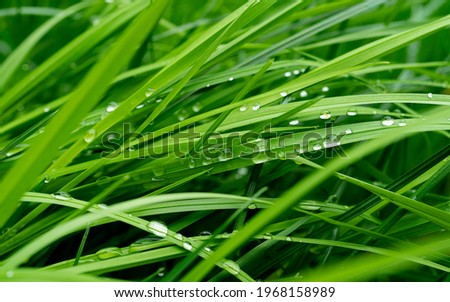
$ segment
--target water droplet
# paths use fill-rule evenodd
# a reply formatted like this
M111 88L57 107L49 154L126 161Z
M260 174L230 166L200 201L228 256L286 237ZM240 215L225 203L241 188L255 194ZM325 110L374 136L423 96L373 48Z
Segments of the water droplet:
M324 141L323 144L324 147L327 148L335 147L340 145L340 142L338 136L334 135L335 134L331 134L326 136Z
M128 251L130 253L140 252L145 250L149 249L149 246L147 245L153 244L158 241L159 241L159 238L156 238L146 237L137 240L130 245Z
M245 105L242 106L238 109L242 112L246 111L248 107Z
M328 111L324 111L320 114L319 118L323 120L326 120L331 118L331 113Z
M322 146L321 145L317 143L318 144L314 144L313 146L313 150L317 151L320 150L321 150Z
M290 125L298 125L299 124L299 120L295 119L295 120L290 121L289 124Z
M228 81L233 81L234 79L234 77L230 77L229 76Z
M229 260L225 260L224 262L223 260L222 267L225 269L231 274L234 275L238 275L240 272L240 268L238 264L233 261Z
M254 164L258 164L263 163L269 160L269 157L264 153L261 153L257 154L254 158L253 156L252 161Z
M165 274L165 268L163 267L159 269L157 275L159 277L163 277Z
M104 210L108 209L108 206L105 204L99 204L96 206L100 209Z
M353 108L351 108L347 110L347 115L350 116L356 116L357 114L357 109Z
M194 159L190 159L188 162L189 169L190 167L191 169L196 167L196 164Z
M14 276L14 272L11 270L10 270L6 272L6 278L13 278Z
M209 84L206 84L207 89L208 88L212 85L208 83Z
M211 236L212 235L211 232L207 231L203 231L201 232L200 232L199 236Z
M83 138L86 143L90 143L95 140L96 134L96 130L94 129L89 129L86 133L84 137Z
M122 255L122 252L120 248L116 247L109 247L99 250L96 254L97 258L101 260L109 259L112 258L117 257Z
M66 192L61 191L57 192L53 194L50 195L56 199L61 200L67 200L71 199L71 196Z
M428 93L427 96L427 97L431 99L432 97L433 99L433 94L432 93Z
M183 246L183 248L189 251L191 251L193 247L192 247L191 243L187 242L184 242L182 246Z
M44 174L44 180L43 180L45 184L47 184L51 181L51 177L50 176L46 174L45 176Z
M153 94L155 90L152 88L148 88L145 92L145 96L148 97L149 97Z
M179 111L177 115L178 120L181 121L182 121L189 117L189 114L187 110L183 109Z
M404 120L400 120L398 124L400 127L406 126L406 121Z
M299 75L300 73L300 71L298 70L294 70L293 73L295 75Z
M253 210L257 208L257 205L253 203L252 203L248 205L248 209Z
M159 165L154 167L153 166L152 170L155 176L162 176L164 174L165 170L164 166L163 165Z
M49 107L45 107L43 111L46 113L50 111L50 108Z
M321 90L323 93L324 91L324 93L329 91L329 87L327 86L323 86Z
M301 202L299 205L300 208L306 210L318 210L320 209L320 205L319 207L315 202L308 201L304 201L306 202Z
M201 107L199 103L195 103L192 107L193 112L199 112L201 108Z
M294 240L290 237L288 236L284 239L288 242L292 242Z
M292 72L288 71L284 73L284 76L287 77L291 77L292 76Z
M164 181L164 178L155 176L153 178L152 176L152 181L157 182Z
M382 119L381 124L384 126L391 126L393 125L395 121L392 117L388 116L387 116Z
M177 240L182 241L184 239L183 235L182 235L179 233L178 233L174 235L174 238Z
M207 246L204 248L204 251L209 253L212 252L211 248Z
M303 98L308 96L308 92L306 90L302 90L299 95L301 95L299 96Z
M220 237L222 238L226 238L224 239L229 238L230 238L230 234L226 232L222 233Z
M158 99L154 102L158 103L162 102L162 99Z
M277 152L277 157L282 160L286 159L286 152L282 151L278 151L280 152Z
M256 111L260 108L260 104L259 103L255 103L252 107L253 112L254 111Z
M273 238L272 234L270 234L266 233L268 234L263 234L263 239L269 240L273 239Z
M347 134L351 134L354 132L350 129L346 129L344 132Z
M100 18L97 16L92 16L90 20L92 25L95 26L99 24L100 22Z
M139 104L136 108L137 109L141 109L146 105L142 103L143 104Z
M230 148L225 148L222 153L221 153L219 157L219 161L226 161L232 158L232 152Z
M285 97L289 95L288 94L287 92L281 92L280 95L281 97Z
M111 102L107 105L106 110L107 112L111 112L115 110L118 106L119 105L115 102Z
M168 231L168 230L167 226L163 223L158 221L151 221L147 226L150 232L159 237L163 237L163 238L167 235Z

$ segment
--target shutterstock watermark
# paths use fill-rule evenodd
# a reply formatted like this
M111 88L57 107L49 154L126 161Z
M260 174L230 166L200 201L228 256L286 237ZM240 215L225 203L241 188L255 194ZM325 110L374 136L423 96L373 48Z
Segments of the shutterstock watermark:
M221 161L238 158L264 161L277 158L281 159L296 158L299 154L310 159L322 157L329 158L338 156L348 157L341 145L342 139L349 133L346 131L334 132L332 123L328 123L324 129L313 129L302 132L281 131L268 125L260 132L248 131L238 131L227 133L209 132L201 131L195 125L181 130L175 126L170 132L155 136L155 133L132 133L130 124L123 124L123 132L109 132L104 134L101 139L101 144L103 148L102 157L115 158L119 157L126 158L146 159L171 158L175 157L183 158L219 160Z

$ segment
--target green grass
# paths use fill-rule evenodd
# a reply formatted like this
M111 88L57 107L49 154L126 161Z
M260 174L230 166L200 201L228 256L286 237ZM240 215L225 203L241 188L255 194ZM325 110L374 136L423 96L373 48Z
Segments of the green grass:
M450 281L450 237L449 160L450 156L449 35L450 21L448 1L363 1L353 0L331 1L182 1L156 0L72 1L6 1L0 3L0 281L9 281L363 281Z

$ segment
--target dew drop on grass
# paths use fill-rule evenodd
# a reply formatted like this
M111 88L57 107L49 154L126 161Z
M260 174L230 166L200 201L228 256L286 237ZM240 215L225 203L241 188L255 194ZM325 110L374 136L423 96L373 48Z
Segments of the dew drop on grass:
M391 126L393 125L395 121L392 117L388 116L384 117L381 121L381 124L384 126Z
M222 153L219 157L219 161L226 161L231 159L232 157L232 152L230 148L225 148Z
M200 232L199 236L211 236L212 235L211 232L207 231L203 231L201 232Z
M50 108L49 107L45 107L43 111L46 113L50 111Z
M226 268L228 272L233 275L238 275L240 272L240 268L238 264L233 261L229 260L225 260L224 262L223 260L222 266L225 270Z
M353 108L351 108L347 110L347 115L350 116L356 116L357 114L357 109Z
M291 121L290 120L289 125L293 125L291 126L295 125L298 125L299 124L299 120L296 119Z
M254 111L256 111L260 108L260 104L259 103L255 103L252 107L253 112Z
M159 165L154 167L153 166L152 170L155 176L162 176L164 174L165 170L164 166L163 165Z
M314 144L313 146L313 150L317 151L320 150L321 150L322 146L321 145L317 143L318 144Z
M99 209L105 210L109 208L108 207L106 204L99 204L97 205Z
M285 239L286 241L291 242L293 241L291 237L287 236Z
M263 234L263 239L269 240L273 239L273 238L272 234Z
M43 182L46 184L50 183L51 179L51 177L50 176L46 174L45 176L44 174L44 178Z
M289 95L288 94L287 92L281 92L280 95L281 97L285 97Z
M243 176L247 175L249 170L248 169L247 167L242 167L238 169L237 168L237 173L242 176Z
M163 238L167 236L168 230L167 226L163 223L158 221L151 221L147 226L148 230L155 235Z
M286 159L286 152L282 151L278 151L280 152L277 152L277 157L282 160Z
M110 247L99 250L96 254L97 258L101 260L109 259L112 258L117 257L122 255L121 249L117 247Z
M96 130L94 129L89 129L86 133L84 137L83 138L86 143L90 143L95 140L96 134Z
M258 164L263 163L269 160L268 156L264 153L261 153L252 158L252 161L254 164Z
M404 120L400 120L398 124L400 127L406 126L406 121Z
M148 88L145 92L145 96L148 97L149 97L154 93L154 89L150 88Z
M119 105L115 102L111 102L107 105L106 110L107 112L111 112L115 110L118 106Z
M323 86L321 90L323 92L329 92L329 87L327 86Z
M193 247L192 247L191 243L187 242L184 242L182 246L183 246L183 248L189 251L191 251Z
M335 147L340 145L340 143L339 139L336 135L332 134L330 134L326 136L324 141L323 144L324 147L327 148Z
M248 209L253 210L257 208L256 204L252 203L248 205Z
M181 233L176 233L174 236L175 239L181 241L184 239L183 235L179 234Z
M427 96L427 97L431 99L432 97L433 99L433 94L432 93L428 93Z
M291 77L292 76L292 72L288 71L284 73L284 76L287 77Z
M294 70L293 73L295 75L299 75L300 73L300 71L298 70Z
M195 103L192 107L193 112L197 112L196 113L200 111L201 107L199 103Z
M6 272L6 278L8 278L9 279L14 277L14 271L10 270Z
M242 106L238 109L242 112L246 111L248 107L245 105Z
M165 268L163 267L159 269L157 275L159 277L164 277L165 273Z
M148 245L151 244L155 243L155 238L146 237L137 240L130 245L128 249L128 252L131 253L140 252L148 249L149 248Z
M210 253L208 252L212 252L212 251L210 247L206 246L204 249L204 251Z
M234 79L234 77L230 77L229 76L228 81L233 81Z
M319 118L323 120L326 120L331 118L331 113L328 111L324 111L320 114Z
M350 129L346 129L344 132L347 134L351 134L354 132Z
M146 105L144 104L140 104L135 108L137 109L141 109Z
M56 199L61 200L70 200L71 198L71 196L66 192L61 191L57 192L53 194L50 195Z
M205 157L204 159L203 157L202 164L202 165L207 166L207 165L211 165L213 162L211 158L209 158Z
M190 168L192 169L196 167L196 164L194 159L190 159L188 162L189 169Z
M308 96L308 92L306 90L302 90L304 91L301 91L299 95L301 95L299 96L303 98Z

